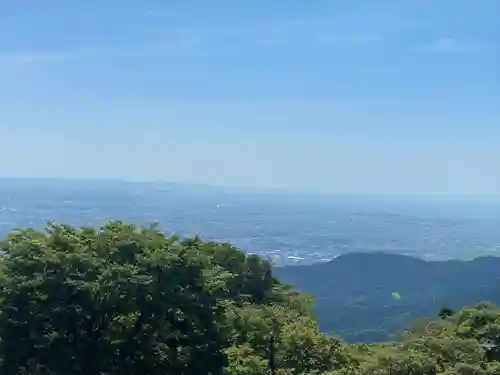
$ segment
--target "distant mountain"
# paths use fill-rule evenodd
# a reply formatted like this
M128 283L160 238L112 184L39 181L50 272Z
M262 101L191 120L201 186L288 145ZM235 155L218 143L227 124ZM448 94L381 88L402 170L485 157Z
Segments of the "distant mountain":
M500 257L482 257L469 261L426 261L409 256L383 253L350 253L339 257L327 263L311 265L276 268L275 273L282 280L315 297L320 326L323 330L335 333L352 342L377 342L390 339L398 332L408 327L417 318L436 317L442 307L455 309L486 300L500 303Z

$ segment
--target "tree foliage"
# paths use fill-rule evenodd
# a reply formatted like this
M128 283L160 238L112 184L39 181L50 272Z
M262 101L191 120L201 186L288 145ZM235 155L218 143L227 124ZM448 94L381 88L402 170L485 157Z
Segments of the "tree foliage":
M67 375L75 374L247 375L264 375L272 372L283 375L500 375L500 309L487 303L457 311L442 309L439 319L418 322L398 340L382 344L348 345L336 337L320 332L313 311L312 299L275 279L270 262L254 255L246 255L232 245L204 241L199 238L168 237L154 227L142 228L114 220L100 229L51 224L43 231L27 229L11 234L2 246L4 252L0 258L0 374Z

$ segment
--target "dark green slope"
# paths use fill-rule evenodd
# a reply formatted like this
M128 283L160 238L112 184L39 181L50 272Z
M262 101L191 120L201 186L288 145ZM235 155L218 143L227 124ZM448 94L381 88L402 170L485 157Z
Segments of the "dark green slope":
M391 339L395 333L407 327L415 318L436 317L442 306L455 309L486 300L500 303L500 258L492 257L483 257L470 261L426 261L409 256L383 253L352 253L341 256L327 263L303 266L276 268L274 273L283 281L296 286L300 290L313 295L316 299L317 313L321 328L326 331L333 332L352 342L376 342Z

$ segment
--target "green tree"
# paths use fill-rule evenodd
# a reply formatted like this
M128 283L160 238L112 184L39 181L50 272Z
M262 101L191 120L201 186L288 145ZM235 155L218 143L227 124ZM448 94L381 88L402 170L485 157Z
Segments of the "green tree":
M363 375L436 375L436 363L434 359L427 356L423 353L416 351L407 351L385 348L377 352L372 357L366 358L357 371L358 374Z
M313 311L312 299L275 279L270 262L253 255L248 255L231 245L204 241L199 238L167 237L153 227L142 228L116 221L99 229L50 224L45 231L22 230L10 235L2 248L6 251L0 258L0 373L36 375L134 375L138 374L159 375L341 375L500 375L500 308L486 303L454 312L444 309L437 320L419 320L397 341L378 344L347 345L334 336L320 332Z
M228 356L228 365L224 373L226 375L268 375L268 364L266 360L255 354L255 351L248 345L246 344L241 346L228 348L226 352Z
M421 332L420 335L411 335L402 345L402 350L413 351L417 351L421 353L425 353L428 357L435 358L439 371L443 371L448 367L460 364L469 365L476 365L485 363L484 350L478 341L473 339L462 337L457 335L456 326L454 323L448 320L438 321L427 325L427 330Z
M306 317L300 317L291 322L287 322L281 329L279 340L278 353L278 364L280 368L288 369L295 375L306 373L314 371L323 372L334 370L349 366L352 362L352 359L343 343L338 339L332 336L321 333L318 328L315 322Z
M438 315L441 319L445 319L449 317L454 315L455 312L451 309L446 307L441 309Z
M226 362L224 350L226 340L222 324L224 311L217 298L225 287L224 273L217 267L213 266L211 257L203 253L196 244L182 243L175 237L168 238L153 228L139 228L119 222L111 222L99 230L51 224L44 233L29 229L10 235L4 247L7 253L1 259L0 322L0 352L2 373L59 374L220 374Z

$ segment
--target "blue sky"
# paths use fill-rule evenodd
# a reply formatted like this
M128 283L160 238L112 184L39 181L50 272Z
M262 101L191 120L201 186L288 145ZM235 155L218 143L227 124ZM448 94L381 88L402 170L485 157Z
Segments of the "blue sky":
M270 187L301 188L347 193L500 193L500 4L498 0L303 1L295 0L210 1L110 0L64 1L4 0L0 4L0 177L102 177Z

